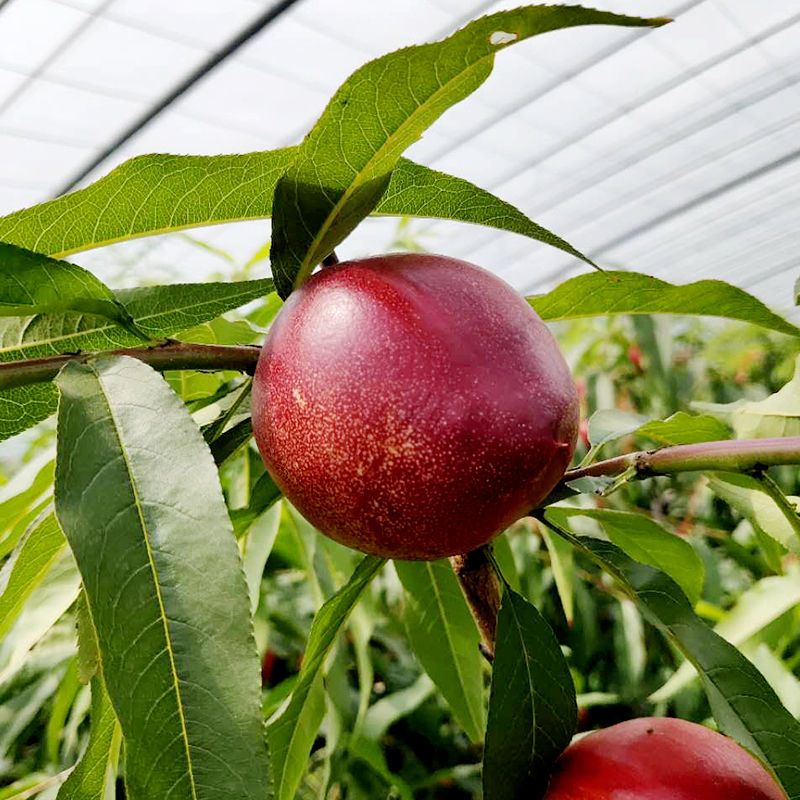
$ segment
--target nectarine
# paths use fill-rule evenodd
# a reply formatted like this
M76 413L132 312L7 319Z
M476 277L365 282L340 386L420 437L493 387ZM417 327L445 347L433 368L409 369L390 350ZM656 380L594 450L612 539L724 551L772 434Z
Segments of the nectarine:
M642 718L628 721L588 735L572 745L560 756L544 800L786 800L785 794L763 765L731 739L702 726L678 719L664 718Z
M368 553L404 559L435 559L476 549L542 500L562 476L574 451L578 420L578 400L571 375L551 333L526 301L497 276L465 262L435 255L396 254L343 263L323 269L287 298L268 335L256 370L253 388L253 431L264 462L279 487L309 521L333 539Z

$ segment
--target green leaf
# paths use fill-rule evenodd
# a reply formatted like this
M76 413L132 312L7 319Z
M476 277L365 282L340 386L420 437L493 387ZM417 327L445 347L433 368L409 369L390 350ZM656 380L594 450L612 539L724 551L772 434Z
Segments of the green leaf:
M225 796L263 800L269 795L268 760L259 707L259 664L253 636L246 585L213 460L198 428L159 374L130 357L105 357L84 363L69 363L56 380L61 393L56 474L56 513L79 566L98 639L103 676L126 740L126 781L131 798L171 797L175 800L210 800Z
M695 407L705 409L729 419L737 438L766 438L796 436L800 435L800 356L796 359L794 375L791 380L775 393L760 401L751 401L739 400L729 404L693 403Z
M211 443L211 450L216 464L220 466L237 453L252 437L252 420L248 417L222 433Z
M26 533L0 571L0 639L5 635L18 616L33 591L42 581L63 552L66 541L53 513L49 513L34 523Z
M23 385L0 390L0 442L24 431L43 421L55 412L58 400L58 394L52 383Z
M632 434L648 421L648 417L618 409L599 409L592 414L588 422L588 433L591 446L580 465L588 464L593 461L600 449L607 443Z
M615 409L601 409L594 412L589 420L589 436L591 447L582 461L581 466L592 462L601 448L608 443L629 435L648 438L664 445L686 444L730 438L730 431L725 425L713 416L705 415L691 415L684 412L678 412L665 420L651 420L642 415Z
M0 218L0 239L55 256L61 256L134 238L178 231L188 228L271 217L275 185L291 161L297 148L286 148L281 150L218 156L146 155L131 159L86 188ZM462 221L517 233L573 253L568 244L532 221L512 205L462 179L401 159L392 175L388 189L373 213L378 215L426 217Z
M560 537L552 534L546 528L542 527L541 532L547 548L550 558L551 567L557 590L568 624L572 625L574 618L574 594L575 572L573 549L571 545Z
M0 242L0 313L1 317L70 312L86 313L108 318L130 331L137 340L143 337L138 336L130 314L109 288L88 271L74 264L56 260L11 244Z
M522 797L538 797L544 794L553 764L569 743L577 727L577 704L571 674L552 629L532 605L506 585L498 618L486 741L483 762L483 787L485 800L517 800Z
M100 662L99 646L96 633L87 601L85 590L81 589L76 606L76 626L78 645L78 651L77 660L79 681L84 684L89 684L92 678L98 673Z
M42 641L73 604L78 596L80 579L72 554L65 547L44 576L31 591L11 627L0 640L0 686L11 679L25 664L31 650Z
M629 556L640 563L649 565L664 572L680 586L693 605L700 599L705 579L705 568L701 558L688 541L668 531L644 514L606 509L588 509L559 506L553 508L551 516L563 520L572 516L581 516L598 520L611 541Z
M561 250L590 263L586 256L576 250L565 240L533 221L516 207L466 180L440 172L401 158L391 177L388 187L373 213L380 215L395 215L405 217L425 217L450 220L484 226L518 234Z
M362 559L348 582L319 609L313 621L300 674L288 705L268 726L268 736L272 757L276 800L294 800L301 779L307 768L309 755L324 711L324 699L320 697L323 664L344 625L363 592L384 564L385 560L367 555Z
M734 646L740 647L785 613L800 604L800 575L772 576L762 579L740 596L736 604L714 628L716 633ZM651 698L653 702L661 702L672 697L696 678L696 672L691 662L687 662L681 666L661 688L654 693Z
M52 501L53 493L53 472L55 468L55 459L43 463L42 457L35 460L19 468L14 476L3 488L3 494L6 498L0 505L0 560L9 556L30 527L37 521ZM41 454L46 458L53 452L49 448ZM29 484L24 490L19 491L20 486ZM35 475L31 483L31 477Z
M700 672L714 715L721 730L737 740L773 770L791 800L800 800L800 723L789 714L755 666L732 645L709 628L695 615L684 594L668 576L650 567L634 562L613 544L592 538L572 536L567 530L558 530L614 577L640 608L647 619L665 634Z
M272 291L272 281L266 279L228 283L205 283L142 287L117 291L116 295L132 316L138 329L154 340L163 339L207 322L226 312L262 297ZM109 320L92 315L62 314L36 316L19 319L0 319L0 363L50 356L62 353L103 351L140 345L140 340Z
M482 85L492 72L495 54L506 47L542 33L580 25L609 24L641 27L661 25L667 20L647 20L576 7L532 6L496 13L474 21L441 42L403 48L368 63L356 70L341 86L299 148L290 166L276 186L273 228L272 269L278 292L284 299L379 204L403 151L413 144L448 108L464 99Z
M797 526L789 516L793 514L796 519L797 513L787 498L782 497L780 505L757 477L739 473L720 472L708 474L708 483L714 493L744 516L757 530L770 537L788 549L800 552L800 540L797 533Z
M382 698L369 707L364 722L362 733L365 738L376 742L380 740L392 725L400 719L411 714L434 693L435 687L427 673L422 673L416 681L405 689L399 690Z
M720 317L748 322L792 336L800 336L800 329L773 312L760 301L745 291L719 280L705 280L683 285L675 285L644 274L620 271L606 271L581 275L567 280L547 294L529 297L528 301L544 320L553 320L621 314L686 314Z
M273 547L279 529L282 509L279 502L267 510L250 525L247 534L243 547L243 566L248 585L251 613L256 611L260 594L261 582L265 566Z
M121 731L109 698L101 679L98 675L92 682L91 728L88 745L81 759L57 794L58 800L105 800L113 789L116 778L116 771L121 741Z
M404 620L411 645L422 666L437 686L458 721L472 741L479 741L483 738L486 721L483 674L484 664L479 649L480 636L448 560L430 562L413 562L395 561L394 565L405 590Z
M645 423L635 432L637 436L644 437L663 445L679 445L721 440L730 438L730 431L727 426L714 417L706 414L692 415L685 412L677 412L665 420L655 420Z
M0 503L0 541L4 538L10 531L27 516L31 509L35 507L51 492L55 461L49 459L43 463L41 457L17 471L13 479L2 488L3 499Z
M230 283L182 284L136 288L118 291L117 296L132 316L138 329L152 339L162 339L207 321L269 293L273 289L270 279ZM92 352L136 346L142 342L128 331L107 319L95 316L66 313L66 314L0 319L0 363L48 356L68 352ZM51 384L32 384L0 390L0 441L27 429L55 413L58 397L56 389Z
M0 218L0 239L57 257L142 236L159 234L212 224L269 216L275 183L290 162L294 148L239 155L209 156L144 155L127 161L99 180L83 189Z

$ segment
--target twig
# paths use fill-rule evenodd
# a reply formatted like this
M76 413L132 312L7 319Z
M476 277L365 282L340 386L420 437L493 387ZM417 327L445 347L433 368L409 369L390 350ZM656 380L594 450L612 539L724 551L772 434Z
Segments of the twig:
M0 364L0 391L22 385L51 381L67 362L82 362L99 355L125 355L141 360L159 371L188 369L203 370L232 370L253 374L260 352L260 347L245 345L239 346L213 345L179 342L170 340L162 344L148 347L122 349L101 353L87 353L67 354Z
M637 478L645 478L657 475L666 475L690 471L719 471L758 472L772 466L800 464L800 437L785 437L769 439L726 440L674 446L652 451L642 451L623 455L565 472L562 484L584 477L617 476L632 467Z

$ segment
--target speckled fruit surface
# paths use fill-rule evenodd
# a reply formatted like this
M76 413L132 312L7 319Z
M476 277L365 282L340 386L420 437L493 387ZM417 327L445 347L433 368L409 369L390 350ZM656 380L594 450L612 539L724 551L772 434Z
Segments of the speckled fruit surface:
M763 766L733 740L699 725L681 720L664 718L642 718L628 721L588 735L570 746L558 760L545 800L786 800L785 794Z
M364 552L404 559L433 559L475 550L549 494L571 461L578 425L578 400L571 375L552 335L525 300L499 278L469 263L434 255L396 254L343 263L320 271L289 297L270 330L259 361L253 384L253 428L262 457L277 484L309 521L333 539Z

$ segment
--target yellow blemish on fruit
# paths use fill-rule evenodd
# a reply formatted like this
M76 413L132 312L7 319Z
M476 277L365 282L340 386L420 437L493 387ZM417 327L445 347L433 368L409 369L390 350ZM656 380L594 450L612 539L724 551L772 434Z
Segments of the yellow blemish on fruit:
M307 402L300 391L297 387L292 389L292 395L297 404L302 408L305 409L307 405Z

